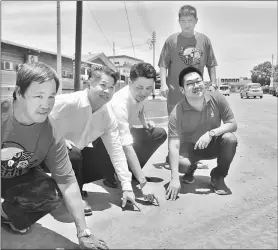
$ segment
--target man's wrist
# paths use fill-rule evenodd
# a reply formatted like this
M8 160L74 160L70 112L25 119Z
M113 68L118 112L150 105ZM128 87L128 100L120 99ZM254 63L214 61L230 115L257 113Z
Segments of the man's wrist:
M77 238L79 239L83 237L90 237L92 235L90 229L86 227L85 229L77 232Z
M76 226L77 233L77 237L87 229L88 229L87 225L83 225L85 226Z
M179 175L175 175L171 177L171 180L179 180Z

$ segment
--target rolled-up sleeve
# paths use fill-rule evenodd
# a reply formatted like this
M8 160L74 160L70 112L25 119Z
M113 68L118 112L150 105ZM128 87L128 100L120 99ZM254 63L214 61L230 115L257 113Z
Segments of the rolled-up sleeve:
M169 139L175 139L179 138L179 132L177 124L177 106L176 106L171 113L169 118L168 129L168 135Z
M213 49L211 42L209 38L207 38L207 45L206 47L208 54L206 65L207 69L208 68L214 67L218 65L217 62Z
M131 177L132 175L128 168L128 166L124 151L123 150L119 134L118 128L118 124L115 116L111 110L109 115L106 120L107 126L104 133L101 137L108 153L110 157L112 163L120 181L121 182L122 190L132 190L131 181Z
M167 69L169 68L170 60L170 50L169 39L167 39L162 49L158 63L158 64L159 67L163 67Z
M235 118L234 114L229 104L226 99L223 95L219 93L218 96L218 101L220 116L223 122L225 123Z

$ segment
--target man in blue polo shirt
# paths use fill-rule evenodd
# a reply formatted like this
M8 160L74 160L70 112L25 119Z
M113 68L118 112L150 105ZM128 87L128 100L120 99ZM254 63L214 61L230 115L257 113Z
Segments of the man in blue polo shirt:
M169 156L171 171L171 181L167 189L166 194L167 199L175 200L179 192L180 188L179 172L184 174L181 181L188 184L194 182L194 172L197 168L196 162L200 160L217 158L217 165L210 173L212 185L216 194L229 194L229 189L225 183L224 179L227 175L232 161L236 152L237 143L237 139L233 133L237 128L237 124L233 113L229 105L224 96L217 91L211 92L205 90L202 73L197 68L191 67L187 67L180 72L179 77L179 85L184 97L175 107L171 113L169 119L169 133L168 138Z

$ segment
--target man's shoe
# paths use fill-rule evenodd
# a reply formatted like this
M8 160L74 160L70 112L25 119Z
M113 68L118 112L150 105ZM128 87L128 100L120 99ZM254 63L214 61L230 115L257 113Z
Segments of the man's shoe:
M181 179L182 182L187 184L191 184L194 183L194 173L197 168L197 165L195 164L191 164L188 169L186 173Z
M211 178L211 184L213 188L215 193L219 195L228 195L226 194L230 193L230 189L226 186L224 179L224 177L219 177L212 175Z
M103 181L104 185L105 185L111 188L118 188L118 184L114 176L113 177L105 178Z
M8 218L7 214L5 212L1 206L1 225L4 225L9 226L9 227L13 232L17 234L21 234L23 235L29 232L31 228L32 227L28 227L23 229L17 229Z
M88 204L86 200L82 199L83 204L84 208L84 212L85 216L91 216L92 214L92 209L90 205Z

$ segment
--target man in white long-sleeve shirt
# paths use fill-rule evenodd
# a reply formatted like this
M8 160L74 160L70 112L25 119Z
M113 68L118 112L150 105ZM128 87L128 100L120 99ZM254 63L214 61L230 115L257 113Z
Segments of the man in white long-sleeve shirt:
M84 209L85 215L92 215L91 208L84 199L87 194L82 191L83 184L104 178L107 174L111 172L110 165L105 163L110 159L102 157L103 153L107 151L113 164L113 166L120 180L123 192L123 201L122 205L124 206L128 200L136 206L135 199L131 184L131 174L128 168L126 157L122 148L117 127L117 121L108 102L110 101L113 95L118 73L112 71L106 67L93 69L89 72L88 87L84 90L56 96L55 105L50 115L57 123L66 140L72 165L81 191L84 204ZM99 137L102 139L105 147L98 147L96 142ZM92 142L93 147L86 147Z

